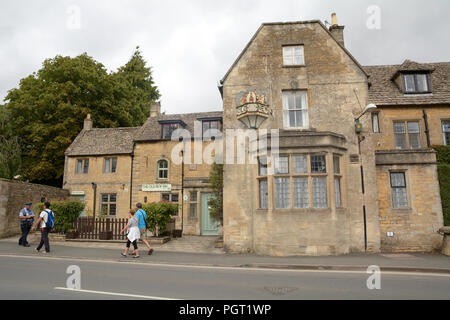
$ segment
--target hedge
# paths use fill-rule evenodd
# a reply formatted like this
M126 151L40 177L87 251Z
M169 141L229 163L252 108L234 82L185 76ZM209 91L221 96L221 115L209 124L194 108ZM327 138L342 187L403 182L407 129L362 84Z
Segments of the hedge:
M85 206L82 202L74 200L69 201L51 202L50 209L54 212L55 220L55 225L54 230L58 233L65 233L73 228L73 222L79 217ZM42 202L38 205L40 212L44 209Z
M167 230L167 224L172 217L178 210L178 206L177 204L165 201L161 201L161 202L145 204L143 205L143 209L147 214L146 222L147 222L148 229L154 233L158 231L157 235L162 234Z
M433 149L437 151L438 173L439 180L442 205L443 212L444 218L444 225L450 226L450 146L433 146Z

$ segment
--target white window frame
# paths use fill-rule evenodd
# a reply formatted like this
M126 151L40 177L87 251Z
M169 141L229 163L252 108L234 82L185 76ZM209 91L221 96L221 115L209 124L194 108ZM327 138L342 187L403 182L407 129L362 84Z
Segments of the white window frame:
M286 129L307 129L309 126L308 100L307 90L286 90L282 92L283 114L283 127ZM302 126L298 126L296 122L296 126L290 126L290 117L289 112L296 112L300 111L302 115ZM302 105L299 109L296 105L294 109L289 109L289 96L294 93L294 102L295 104L297 93L302 95L301 99L302 103L304 100L305 105Z
M304 49L304 45L288 45L282 47L283 66L304 66L305 64ZM296 48L301 50L301 55L297 54L296 56L295 52ZM295 63L296 57L301 57L301 59L300 63ZM287 58L289 57L290 59Z
M442 125L442 130L443 134L444 144L445 145L449 146L450 144L450 137L447 141L446 134L446 133L450 133L450 120L443 120L441 121ZM446 126L444 123L448 123L447 125L447 131L445 127Z

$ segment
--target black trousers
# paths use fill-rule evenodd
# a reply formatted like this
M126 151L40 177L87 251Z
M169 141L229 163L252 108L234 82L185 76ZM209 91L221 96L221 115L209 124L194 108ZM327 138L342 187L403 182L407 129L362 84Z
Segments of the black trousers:
M28 244L27 237L31 228L31 225L27 223L21 223L20 225L22 234L19 240L19 245L26 245Z
M134 250L138 249L137 245L137 241L135 240L131 243L133 244ZM129 240L127 240L127 242L126 247L129 248L130 248L131 241Z
M50 248L48 235L50 231L50 229L46 227L47 228L42 228L41 235L41 240L37 248L35 249L40 250L45 244L45 250L46 252L50 252Z

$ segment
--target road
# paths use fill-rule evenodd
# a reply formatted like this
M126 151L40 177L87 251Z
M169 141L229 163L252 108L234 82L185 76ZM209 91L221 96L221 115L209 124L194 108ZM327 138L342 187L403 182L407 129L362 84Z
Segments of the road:
M115 261L96 261L84 259L68 259L37 256L21 256L0 256L0 299L53 299L60 300L83 299L186 299L190 300L205 299L229 300L304 299L450 299L450 275L398 273L381 273L381 290L369 290L366 285L368 274L359 272L327 271L275 270L224 267L189 266L171 265L154 265L133 262L131 258L123 262ZM69 276L66 272L69 265L78 265L81 271L81 289L86 291L71 291L63 290L66 286L66 281Z

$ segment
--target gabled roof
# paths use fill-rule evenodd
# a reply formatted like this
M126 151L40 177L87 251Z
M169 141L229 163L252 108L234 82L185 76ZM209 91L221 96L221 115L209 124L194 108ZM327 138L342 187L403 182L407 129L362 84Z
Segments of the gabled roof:
M361 70L365 75L367 75L366 71L344 46L340 44L326 27L320 20L305 20L307 21L284 22L280 22L262 23L261 25L248 43L228 70L223 78L222 77L221 84L225 82L228 76L254 41L264 26L277 25L281 25L304 24L309 24L316 23L320 25L329 35L345 52L354 62Z
M82 130L69 147L65 153L68 156L90 156L131 154L133 150L133 139L139 128L133 127L127 128L96 128L89 130Z
M188 130L193 138L194 136L194 122L197 120L204 120L209 118L213 119L217 119L222 117L223 113L220 111L215 112L188 113L184 114L161 114L156 117L152 117L148 118L144 125L140 128L136 135L134 140L138 142L147 141L154 141L161 140L161 122L172 121L182 121L185 125L184 129Z
M369 102L380 106L409 105L433 105L450 104L450 62L434 63L419 63L407 60L402 65L391 65L369 66L364 67L369 75ZM430 76L431 94L404 94L402 90L397 85L393 80L394 76L405 71L430 71Z

